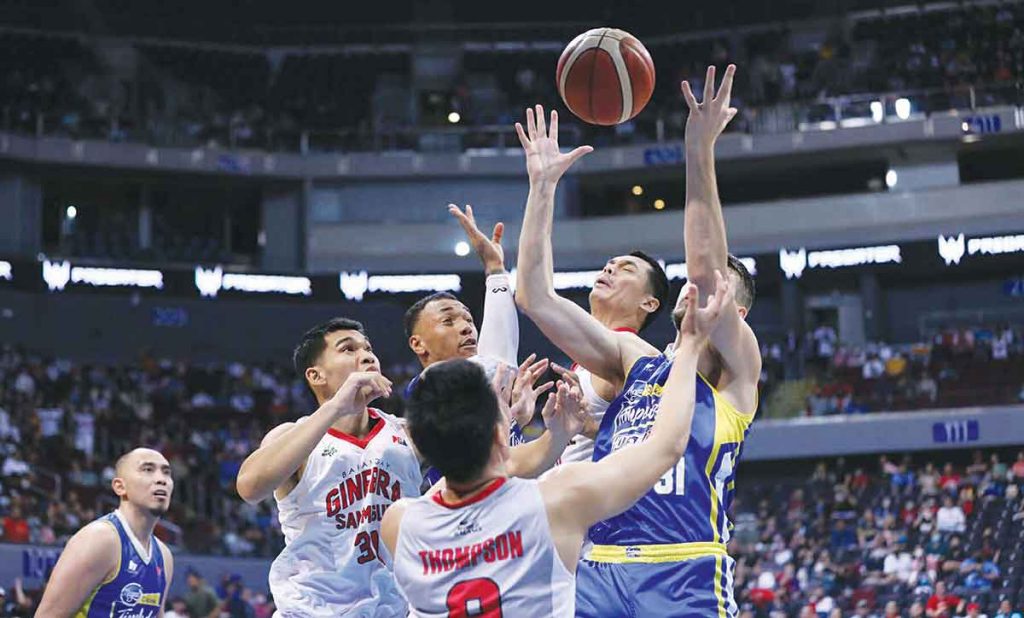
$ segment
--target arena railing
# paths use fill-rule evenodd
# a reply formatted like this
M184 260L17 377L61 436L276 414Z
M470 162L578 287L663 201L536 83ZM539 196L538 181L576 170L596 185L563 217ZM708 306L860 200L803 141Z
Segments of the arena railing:
M38 111L29 119L19 119L10 107L0 108L0 130L13 133L150 144L156 146L230 148L306 154L340 152L448 152L516 149L519 145L511 123L474 125L379 127L369 130L344 127L333 129L295 129L272 125L256 126L237 124L219 128L204 125L199 131L176 118L142 127L132 127L115 118L103 121L84 120L73 112ZM1024 91L1014 82L969 85L958 88L937 88L854 94L744 108L729 130L756 135L819 131L887 124L920 119L948 111L973 111L1003 105L1024 107ZM621 144L654 143L682 139L685 116L681 106L664 106L639 117L636 123L615 129L595 128L566 118L562 123L562 142L568 145L587 142Z

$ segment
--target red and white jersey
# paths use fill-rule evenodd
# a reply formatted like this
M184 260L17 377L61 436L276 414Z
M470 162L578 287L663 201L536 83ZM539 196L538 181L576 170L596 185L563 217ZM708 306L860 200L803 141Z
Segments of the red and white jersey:
M394 557L394 575L400 589L409 604L410 616L420 618L441 618L475 616L572 617L575 612L575 575L564 566L553 542L546 511L537 480L499 478L493 481L484 491L465 501L453 504L444 501L440 492L409 502L401 522Z
M395 585L393 577L379 556L379 536L380 522L386 509L399 498L420 496L421 473L419 463L403 427L394 416L372 409L368 412L375 423L368 435L361 439L330 429L308 456L299 482L285 498L278 501L279 518L287 546L270 566L269 583L277 608L275 615L284 618L334 618L338 616L369 618L405 616L406 605Z
M587 407L587 413L599 423L600 423L611 402L604 399L597 394L592 382L593 376L588 370L574 363L572 370L577 374ZM592 460L595 441L579 433L571 439L560 459L560 463L568 463Z

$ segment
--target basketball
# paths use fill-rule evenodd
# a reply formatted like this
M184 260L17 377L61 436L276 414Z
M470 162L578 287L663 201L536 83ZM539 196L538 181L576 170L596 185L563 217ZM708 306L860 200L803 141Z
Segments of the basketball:
M579 35L569 43L562 53L557 64L556 81L560 95L570 111L586 123L609 126L625 122L637 115L649 101L655 84L655 68L650 55L639 39L624 31L611 28L596 28Z

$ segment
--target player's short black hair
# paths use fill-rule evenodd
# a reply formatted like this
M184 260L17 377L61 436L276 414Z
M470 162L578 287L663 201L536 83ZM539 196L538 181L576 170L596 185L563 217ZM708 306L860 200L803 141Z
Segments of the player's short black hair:
M365 336L364 326L358 321L342 317L336 317L316 325L305 332L293 352L293 365L296 372L301 378L305 379L305 373L308 368L314 365L326 347L325 335L341 330L350 330L359 332Z
M486 466L491 455L494 429L499 422L501 414L496 396L483 370L478 364L461 358L435 364L423 373L411 393L406 413L407 426L411 437L417 448L427 461L449 480L464 483L476 479Z
M403 321L405 332L407 338L411 337L416 326L421 313L431 302L442 300L458 300L458 298L449 292L437 292L421 298L417 301L406 311Z
M740 285L735 294L735 300L737 304L745 308L749 311L752 307L756 293L756 287L754 279L744 264L735 256L729 253L728 258L728 268L737 274L740 280Z
M658 308L654 311L647 315L641 327L641 331L645 329L653 322L666 306L669 300L670 285L666 274L660 263L650 255L640 250L635 250L628 255L641 259L647 263L650 268L648 275L648 283L649 291L659 302Z

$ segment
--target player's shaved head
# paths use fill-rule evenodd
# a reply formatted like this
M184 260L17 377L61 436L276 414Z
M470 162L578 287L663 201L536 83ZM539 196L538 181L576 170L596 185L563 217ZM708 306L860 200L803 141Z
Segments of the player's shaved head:
M115 476L121 477L136 464L136 462L143 458L148 457L159 461L166 462L166 458L160 453L153 449L145 447L138 447L119 457L115 464Z

